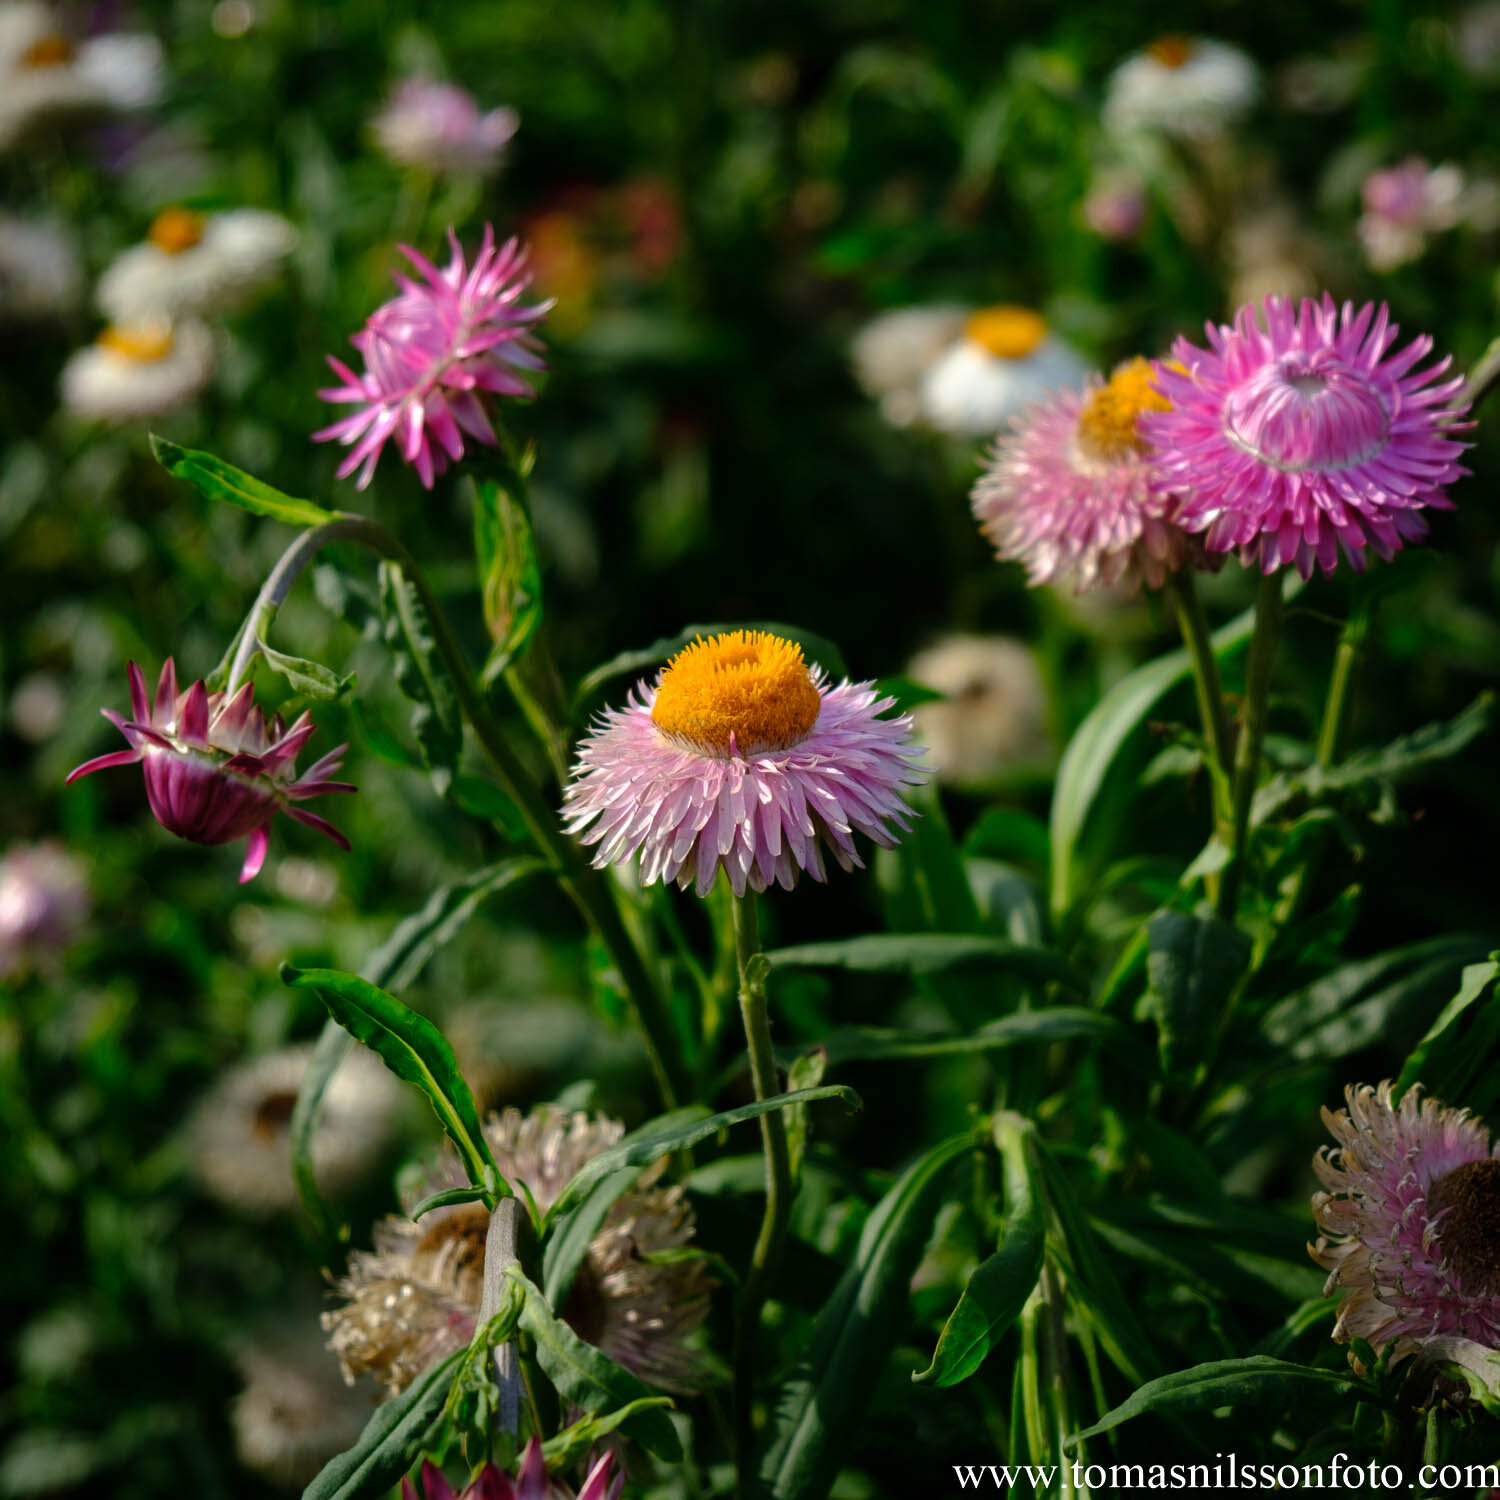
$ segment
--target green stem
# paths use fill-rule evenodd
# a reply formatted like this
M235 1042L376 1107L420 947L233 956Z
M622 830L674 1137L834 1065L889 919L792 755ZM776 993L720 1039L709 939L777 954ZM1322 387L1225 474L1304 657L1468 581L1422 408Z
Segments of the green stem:
M436 597L421 570L400 540L378 523L364 517L340 514L335 521L310 531L293 544L271 575L274 580L295 553L298 561L281 588L281 598L318 547L337 538L355 541L401 568L414 587L429 618L436 647L450 673L462 711L490 759L501 788L514 803L535 844L555 868L563 886L607 948L635 1005L645 1044L664 1101L670 1109L688 1096L688 1081L663 993L631 939L602 876L585 863L576 845L563 832L551 808L485 702L466 657ZM236 659L247 650L243 639ZM246 640L255 633L247 628Z
M778 1261L790 1211L791 1169L784 1122L778 1110L761 1116L761 1131L766 1163L766 1200L763 1218L742 1291L733 1349L734 1417L737 1495L748 1495L754 1444L753 1404L757 1337L770 1279ZM781 1092L772 1046L754 893L733 900L740 1005L755 1096L759 1101Z
M1348 696L1354 671L1362 651L1370 620L1368 608L1356 604L1341 634L1335 657L1316 750L1317 763L1323 767L1330 767L1336 762L1347 709Z
M1258 780L1266 727L1270 685L1283 617L1283 591L1280 573L1261 575L1256 604L1256 617L1247 666L1244 720L1234 759L1233 804L1229 863L1224 872L1216 909L1220 919L1235 921L1247 858L1251 807Z

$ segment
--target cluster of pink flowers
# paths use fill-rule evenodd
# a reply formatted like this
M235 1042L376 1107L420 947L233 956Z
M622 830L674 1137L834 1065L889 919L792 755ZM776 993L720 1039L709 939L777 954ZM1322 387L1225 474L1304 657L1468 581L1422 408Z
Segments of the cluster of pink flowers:
M1463 381L1448 374L1449 358L1423 365L1434 344L1425 333L1398 350L1386 307L1337 305L1328 294L1297 306L1275 295L1240 311L1230 325L1207 325L1207 348L1180 337L1164 362L1134 361L1108 382L1036 403L1001 436L973 495L974 512L1002 558L1024 561L1034 582L1071 580L1079 590L1124 579L1156 585L1184 562L1209 563L1231 551L1266 573L1291 565L1306 579L1317 566L1331 573L1341 552L1356 570L1365 567L1367 547L1384 559L1426 534L1428 508L1451 508L1445 489L1462 475Z

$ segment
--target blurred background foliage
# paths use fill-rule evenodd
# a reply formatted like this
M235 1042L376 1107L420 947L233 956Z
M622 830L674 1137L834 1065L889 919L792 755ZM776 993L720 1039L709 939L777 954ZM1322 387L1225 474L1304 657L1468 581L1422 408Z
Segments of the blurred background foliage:
M389 284L402 240L437 258L447 225L471 248L485 220L530 240L540 291L556 298L542 398L509 414L513 432L538 446L533 490L551 648L569 683L604 659L700 621L789 620L838 642L855 678L892 676L944 630L1007 633L1036 650L1058 747L1112 679L1172 640L1155 599L1089 611L994 564L967 511L978 445L889 427L849 374L848 340L875 311L925 301L1030 303L1102 368L1231 313L1254 232L1337 296L1389 299L1398 322L1470 364L1497 329L1496 225L1453 229L1393 272L1369 270L1353 233L1364 175L1416 152L1482 183L1499 175L1500 25L1495 9L1369 3L1122 6L827 0L819 5L519 0L481 7L179 0L110 14L162 38L171 82L147 118L39 133L0 159L0 195L9 211L48 210L69 227L91 279L167 205L272 207L301 232L285 278L222 330L216 381L197 404L151 424L303 496L379 516L429 564L478 660L484 640L463 488L443 481L430 493L391 459L362 496L333 476L340 454L307 438L330 417L313 392ZM359 675L358 700L321 708L319 746L352 740L347 857L285 824L260 881L237 888L233 854L173 842L125 773L61 789L68 768L111 745L97 709L124 704L126 661L198 677L214 665L287 537L281 529L206 502L155 466L142 422L101 429L58 407L59 370L98 325L82 304L61 322L7 329L0 355L4 794L0 842L58 836L87 863L94 912L63 968L11 978L0 1035L7 1257L0 1494L263 1494L235 1457L228 1424L248 1336L300 1301L310 1327L332 1252L294 1209L263 1218L225 1210L191 1171L190 1107L231 1062L317 1033L316 1000L276 981L281 959L353 968L436 885L503 852L503 839L444 802L419 775L386 654L324 605L367 568L338 551L277 622L282 647ZM591 1077L600 1102L633 1122L652 1108L639 1048L620 1026L599 1028L575 917L535 882L495 903L435 960L407 999L444 1021L489 1103L546 1098ZM1382 743L1500 684L1500 524L1489 413L1455 510L1388 568L1358 683L1349 743ZM1322 865L1316 911L1348 886L1346 952L1495 927L1500 788L1488 739L1407 794L1404 810ZM1263 100L1222 160L1205 162L1158 141L1140 161L1098 124L1103 81L1149 27L1233 41L1264 69ZM911 1142L963 1127L973 1062L847 1068L868 1105L858 1122L831 1117L804 1203L810 1305L859 1226L839 1148L883 1174L900 1167ZM417 71L448 78L522 118L499 174L486 183L405 173L371 149L367 121L392 82ZM1317 1107L1348 1077L1385 1075L1430 1017L1412 1009L1332 1062L1316 1055L1281 1075L1256 1118L1294 1120L1245 1176L1245 1191L1294 1204L1306 1192ZM860 1458L897 1491L996 1420L975 1381L955 1393L885 1393L903 1419ZM1287 734L1312 732L1352 581L1346 571L1308 586L1292 608L1276 713ZM789 1045L845 1022L919 1024L934 1004L891 980L780 980L776 998ZM1201 841L1202 792L1169 777L1133 789L1118 845L1162 857L1169 883ZM768 902L775 942L875 927L901 871ZM1004 859L1043 884L1049 776L1034 768L1003 783ZM1101 172L1139 171L1147 206L1138 235L1113 243L1088 227L1080 205ZM341 1205L358 1246L389 1201L387 1169ZM1187 1282L1162 1326L1188 1350L1214 1338ZM1216 620L1246 605L1250 586L1235 566L1205 584ZM742 1204L701 1195L705 1241L751 1221ZM994 797L945 792L946 818L962 838ZM1264 1294L1249 1290L1246 1330L1265 1323ZM952 1302L946 1291L920 1310L935 1328ZM405 1146L430 1139L430 1121L412 1116Z

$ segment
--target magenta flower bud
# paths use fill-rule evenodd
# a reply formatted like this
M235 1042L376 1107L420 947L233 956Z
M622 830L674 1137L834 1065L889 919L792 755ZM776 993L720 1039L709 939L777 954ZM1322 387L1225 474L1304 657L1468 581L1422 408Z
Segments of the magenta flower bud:
M355 786L325 779L339 768L346 745L336 748L298 777L294 765L297 753L316 730L307 713L287 729L278 715L267 725L247 682L230 699L222 692L209 693L201 680L179 694L173 659L163 666L154 703L148 700L144 677L134 662L129 665L132 717L128 720L109 708L101 711L123 734L132 748L106 754L75 768L66 779L68 783L98 770L134 762L142 763L150 809L164 828L191 841L211 846L249 839L240 882L251 880L262 867L268 844L267 829L279 810L327 835L346 850L349 841L325 819L292 804L325 793L354 792Z
M491 1464L486 1465L456 1500L617 1500L623 1487L623 1472L613 1472L614 1454L606 1453L594 1463L581 1489L575 1494L568 1486L549 1474L540 1442L532 1437L526 1448L518 1471L513 1477ZM455 1494L442 1472L429 1460L425 1460L421 1470L422 1485L420 1493L409 1477L402 1481L401 1500L455 1500Z

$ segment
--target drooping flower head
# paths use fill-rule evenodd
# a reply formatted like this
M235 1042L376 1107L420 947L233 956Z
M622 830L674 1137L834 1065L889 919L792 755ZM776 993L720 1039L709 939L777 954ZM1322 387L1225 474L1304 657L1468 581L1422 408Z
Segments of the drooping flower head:
M1321 1235L1309 1253L1329 1274L1325 1293L1344 1289L1333 1337L1339 1342L1366 1341L1377 1353L1392 1344L1391 1362L1402 1360L1434 1339L1459 1339L1500 1351L1500 1147L1492 1148L1488 1130L1465 1110L1448 1108L1411 1087L1396 1104L1388 1080L1377 1088L1348 1086L1345 1110L1321 1113L1338 1146L1321 1148L1312 1165L1326 1190L1313 1195L1312 1207Z
M358 405L357 412L313 434L314 441L336 440L352 449L337 471L341 479L359 469L358 488L367 487L387 440L395 438L402 457L415 467L425 487L464 453L464 436L493 447L497 441L484 407L484 395L529 397L534 394L528 373L546 368L532 331L551 303L523 305L519 300L531 282L527 253L515 238L496 250L492 229L487 223L479 252L470 268L450 228L451 259L443 271L410 246L398 247L422 276L421 284L398 274L401 294L374 311L363 330L349 340L364 358L362 375L330 355L329 363L344 384L318 392L325 401Z
M369 126L378 148L396 164L435 173L463 173L484 176L494 170L503 149L520 126L517 111L504 107L483 113L472 96L459 86L421 77L402 79Z
M72 354L61 371L60 384L65 406L77 416L106 421L123 421L154 416L178 408L199 394L211 378L214 366L214 340L208 328L195 320L172 321L159 316L106 327L94 343Z
M902 788L922 781L909 716L878 717L893 705L868 683L828 686L820 668L809 669L797 644L764 632L739 630L695 642L673 657L653 685L638 684L624 710L607 710L581 745L565 799L564 824L585 843L598 845L592 862L599 868L640 855L639 882L674 881L707 896L722 866L737 896L778 883L790 890L800 870L822 882L824 847L846 871L861 864L852 835L859 831L886 848L897 842L890 825L910 826Z
M1067 580L1078 593L1124 581L1160 587L1168 573L1182 566L1190 549L1189 539L1175 522L1176 499L1152 491L1152 456L1140 432L1143 414L1165 410L1167 403L1157 389L1158 366L1139 357L1121 366L1107 382L1093 374L1082 391L1066 391L1029 408L998 441L970 499L977 521L1001 559L1022 561L1032 585Z
M355 1252L338 1289L346 1304L323 1314L323 1324L350 1383L367 1371L395 1395L417 1375L472 1340L480 1307L488 1211L473 1203L431 1210L420 1221L390 1215L374 1227L374 1252ZM712 1280L699 1257L665 1258L691 1244L695 1219L680 1187L657 1186L664 1163L648 1169L616 1203L591 1242L562 1314L579 1336L652 1385L675 1391L693 1391L706 1380L704 1363L685 1343L707 1317ZM624 1132L620 1122L543 1107L523 1117L515 1108L485 1121L485 1135L502 1173L511 1183L524 1183L544 1214L583 1163L615 1144ZM408 1211L433 1193L467 1183L455 1154L447 1148L423 1173L403 1186L402 1201Z
M102 769L139 761L143 766L148 800L155 818L168 830L195 843L218 845L249 838L240 882L249 881L259 872L267 851L269 826L279 810L323 833L348 850L348 840L326 820L294 804L325 793L354 792L353 785L325 779L339 767L345 746L338 747L297 777L294 759L316 728L305 712L288 730L278 715L268 727L247 682L229 699L221 692L209 693L201 680L179 694L173 659L169 658L162 669L154 702L148 698L144 677L134 662L129 667L132 719L107 708L101 711L123 734L132 748L107 754L73 769L66 783Z
M1205 140L1218 135L1248 112L1258 95L1259 81L1255 64L1247 54L1221 41L1166 34L1120 64L1110 77L1101 118L1108 131L1154 130L1185 140Z
M1331 573L1341 548L1356 570L1364 568L1366 546L1384 559L1427 534L1423 508L1452 508L1444 489L1468 471L1457 462L1464 447L1460 377L1444 378L1450 358L1416 369L1434 344L1424 333L1398 352L1389 352L1398 334L1385 305L1337 306L1326 292L1321 302L1303 300L1299 309L1278 296L1264 300L1264 331L1252 307L1241 308L1232 326L1207 326L1209 350L1179 338L1156 381L1171 407L1141 416L1141 432L1156 451L1155 487L1178 500L1177 523L1202 536L1210 553L1238 549L1242 560L1267 572L1291 564L1307 579L1316 565Z
M937 430L961 436L990 437L1013 415L1052 391L1081 385L1088 369L1085 359L1052 332L1044 318L1030 307L998 305L972 313L958 339L927 368L920 385L921 416Z
M593 1465L582 1487L575 1494L567 1485L549 1475L540 1441L533 1437L528 1444L516 1475L512 1477L492 1464L487 1465L457 1497L443 1474L429 1461L423 1461L421 1494L408 1477L402 1481L401 1500L618 1500L624 1481L623 1471L611 1475L615 1455L607 1452Z
M0 860L0 980L35 967L45 969L55 966L57 957L79 932L90 906L89 884L83 865L56 841L13 845Z

